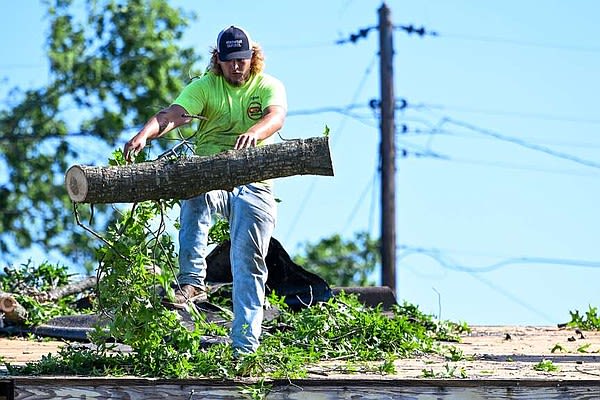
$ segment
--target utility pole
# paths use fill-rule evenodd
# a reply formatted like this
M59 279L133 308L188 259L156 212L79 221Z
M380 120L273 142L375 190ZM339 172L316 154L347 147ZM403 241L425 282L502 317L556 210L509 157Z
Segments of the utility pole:
M396 291L396 272L395 191L395 105L393 75L393 26L391 21L390 10L384 2L379 10L380 60L380 77L381 93L380 113L381 135L381 237L382 285L390 287L395 294Z

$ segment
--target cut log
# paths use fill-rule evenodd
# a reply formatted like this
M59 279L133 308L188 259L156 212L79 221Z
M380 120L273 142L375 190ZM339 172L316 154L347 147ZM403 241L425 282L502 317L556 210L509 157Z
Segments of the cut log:
M85 278L78 282L70 283L46 292L40 292L28 295L39 303L46 303L55 301L64 297L82 292L95 286L97 282L97 276L91 276ZM27 310L15 299L14 294L5 292L0 292L0 314L4 314L4 319L16 325L21 325L26 321L28 314Z
M125 203L163 199L186 199L212 190L221 189L229 190L240 185L276 178L297 175L314 175L333 176L333 169L327 137L291 140L275 144L238 150L232 150L208 157L193 156L174 160L163 158L156 161L120 166L92 166L74 165L66 172L65 183L71 200L80 203Z
M17 300L9 293L5 293L4 292L0 293L0 312L3 312L8 313L14 311L18 304Z
M3 292L0 295L0 314L3 314L4 319L14 324L22 324L27 318L28 313L24 307L14 298L12 294Z

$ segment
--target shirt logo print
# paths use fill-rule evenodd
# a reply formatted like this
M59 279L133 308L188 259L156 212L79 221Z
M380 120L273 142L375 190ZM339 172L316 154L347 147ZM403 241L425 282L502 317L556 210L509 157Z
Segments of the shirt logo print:
M247 109L247 114L249 118L253 120L257 120L261 118L263 113L262 110L262 104L256 101L252 101L249 105Z

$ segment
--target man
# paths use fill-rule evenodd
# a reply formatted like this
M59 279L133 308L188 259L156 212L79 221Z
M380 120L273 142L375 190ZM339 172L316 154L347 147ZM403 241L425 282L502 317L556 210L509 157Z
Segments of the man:
M191 122L194 116L205 116L199 123L199 136L196 141L196 154L206 156L228 150L252 147L270 142L273 134L283 126L287 108L286 93L281 82L263 72L264 57L261 49L242 28L230 26L219 33L216 48L212 50L209 70L201 77L193 81L184 89L170 106L154 115L136 135L125 144L124 153L128 160L144 148L149 140L156 138L177 127ZM213 222L213 216L218 214L228 219L230 225L231 251L230 257L233 279L233 306L234 318L231 331L232 346L235 354L255 352L259 344L267 275L265 260L276 217L276 206L269 181L235 187L232 191L215 190L181 202L179 249L180 272L178 278L179 286L175 294L175 305L183 305L187 302L206 299L205 283L208 231Z

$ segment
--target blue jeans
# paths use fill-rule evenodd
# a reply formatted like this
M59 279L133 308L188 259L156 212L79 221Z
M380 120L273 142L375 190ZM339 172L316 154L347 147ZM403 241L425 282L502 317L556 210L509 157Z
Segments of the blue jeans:
M216 214L229 220L231 244L230 258L233 280L233 308L234 318L231 329L231 338L234 351L242 353L254 352L258 348L261 331L267 274L267 267L265 261L276 218L276 206L271 187L264 184L257 183L236 187L230 192L223 190L215 190L184 201L181 203L179 241L180 247L179 258L180 270L178 278L180 285L189 284L203 287L206 276L206 264L208 233Z

